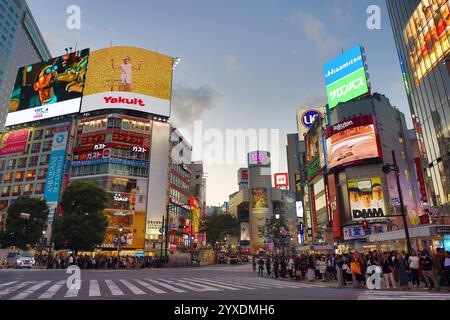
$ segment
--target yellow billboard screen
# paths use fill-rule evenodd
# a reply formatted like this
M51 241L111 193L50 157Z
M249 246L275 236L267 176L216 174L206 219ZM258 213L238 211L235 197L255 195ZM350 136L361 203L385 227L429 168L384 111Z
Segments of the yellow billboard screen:
M450 30L450 3L446 0L422 0L419 4L409 20L403 32L404 39L407 45L409 60L415 79L415 85L418 86L422 80L432 68L434 68L450 50L450 46L448 37Z
M130 47L112 47L91 53L89 69L87 75L81 112L87 112L106 109L126 109L164 116L170 116L170 104L172 93L172 80L173 58L168 56L143 49Z

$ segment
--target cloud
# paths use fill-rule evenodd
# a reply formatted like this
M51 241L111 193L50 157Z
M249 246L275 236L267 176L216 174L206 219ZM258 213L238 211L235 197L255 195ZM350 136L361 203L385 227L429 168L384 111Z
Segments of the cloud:
M173 115L172 122L176 125L188 126L201 117L203 113L213 110L221 101L223 97L220 93L208 85L204 85L197 88L176 84L174 86L174 90L172 106Z
M230 71L237 71L239 68L239 64L237 59L233 54L229 53L225 55L225 65L227 70Z
M351 19L352 15L351 14L352 2L350 1L335 0L332 6L329 6L331 15L333 16L336 22L339 26L342 26Z
M338 48L338 43L336 39L327 31L322 21L315 17L312 13L308 12L304 12L299 10L295 10L290 13L288 17L284 19L287 23L294 27L299 26L302 28L305 36L314 46L315 51L320 54L329 54L336 53Z

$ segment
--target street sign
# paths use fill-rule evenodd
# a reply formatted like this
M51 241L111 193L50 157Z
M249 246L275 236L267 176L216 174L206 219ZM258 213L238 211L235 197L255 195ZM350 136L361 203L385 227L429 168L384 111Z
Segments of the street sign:
M159 234L164 234L165 230L165 228L160 228L159 232L161 233Z

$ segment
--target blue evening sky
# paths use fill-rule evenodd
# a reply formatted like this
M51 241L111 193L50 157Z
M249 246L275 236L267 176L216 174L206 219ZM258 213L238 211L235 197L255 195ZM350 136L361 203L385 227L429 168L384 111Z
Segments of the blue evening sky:
M89 47L94 50L113 45L135 46L182 58L182 62L175 70L174 81L177 92L173 105L174 123L179 127L191 128L194 120L202 120L204 129L216 128L223 132L227 129L280 129L280 140L278 148L281 157L280 170L287 171L285 149L287 141L286 134L296 132L296 109L301 106L313 106L325 103L326 94L323 76L323 64L340 53L341 49L349 49L359 42L365 47L373 91L383 93L405 114L410 125L411 120L390 24L384 0L323 0L317 1L295 0L226 0L172 0L156 1L134 0L121 1L113 0L26 0L53 55L63 54L66 47ZM216 205L228 199L228 195L237 190L237 170L240 165L207 165L207 205ZM73 3L81 8L81 30L70 30L66 28L66 8ZM366 25L368 5L380 5L381 11L381 30L369 30Z

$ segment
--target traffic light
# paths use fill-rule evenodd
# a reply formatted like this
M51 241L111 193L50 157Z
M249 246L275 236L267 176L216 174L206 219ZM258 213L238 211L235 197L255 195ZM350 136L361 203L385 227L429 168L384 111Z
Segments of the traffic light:
M368 220L363 220L362 223L363 229L366 234L369 230L369 225L367 221Z
M420 217L420 221L421 225L431 224L430 223L430 215L427 213L421 216Z

